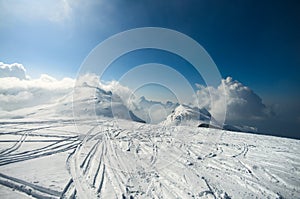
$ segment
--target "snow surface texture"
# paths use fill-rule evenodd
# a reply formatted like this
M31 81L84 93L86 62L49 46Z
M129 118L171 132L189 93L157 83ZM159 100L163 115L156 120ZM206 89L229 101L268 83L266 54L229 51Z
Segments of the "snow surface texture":
M299 177L300 155L300 141L291 139L226 131L222 130L184 126L172 126L154 125L106 118L98 119L98 123L92 120L81 120L76 128L72 120L66 118L58 120L41 120L33 119L1 120L0 131L0 198L97 198L242 198L300 198L300 181ZM81 132L76 131L81 128Z
M199 128L203 123L205 127L215 120L207 110L169 102L165 104L149 101L143 98L130 106L118 95L105 88L83 82L77 86L75 95L70 94L62 97L54 103L10 111L3 114L0 123L0 198L144 198L219 198L223 199L234 198L300 198L300 181L299 176L300 158L300 141L296 140L267 136L233 132L210 128ZM155 125L142 123L146 121L151 121L151 115L147 115L144 111L153 106L157 105L166 109L167 119ZM256 129L226 125L224 128L235 131L251 131Z

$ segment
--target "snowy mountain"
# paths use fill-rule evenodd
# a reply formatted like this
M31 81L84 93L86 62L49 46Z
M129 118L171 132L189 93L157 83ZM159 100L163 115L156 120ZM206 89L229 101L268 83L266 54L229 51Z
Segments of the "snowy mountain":
M125 106L122 100L118 95L114 94L110 91L106 91L98 87L92 86L85 82L83 82L82 85L76 87L73 93L69 93L55 102L54 103L41 105L28 108L19 109L14 111L9 112L6 114L1 114L3 118L25 118L29 117L38 118L44 118L69 117L84 118L94 116L94 115L112 118L112 117L117 118L136 121L145 123L144 121L138 117L130 110Z
M111 117L135 121L140 122L145 122L138 117L130 110L127 107L119 96L115 94L110 91L106 91L98 87L88 85L87 83L82 83L84 84L79 88L78 85L74 91L73 98L73 107L75 116L79 117L82 115L91 115L95 114L98 116Z
M21 118L47 118L66 117L85 118L93 116L101 117L116 118L135 121L145 123L158 123L169 126L177 126L182 125L198 127L215 128L221 128L216 123L214 119L208 110L204 108L191 107L187 105L182 105L168 101L165 103L149 100L144 97L141 97L128 105L125 103L121 97L109 90L105 90L97 86L95 86L90 82L83 81L74 89L72 93L69 93L55 102L50 104L45 104L27 108L20 109L13 111L0 113L0 118L10 118L14 119ZM223 125L223 129L232 131L243 132L257 132L256 128L245 126L235 126L227 124Z
M209 123L211 119L212 118L210 113L205 109L200 109L196 107L193 108L189 106L185 105L180 105L175 108L175 110L166 118L167 119L161 123L164 125L177 125L175 126L182 125L186 125L197 126L202 123L207 122L205 123Z
M164 120L165 120L168 115L172 113L177 106L180 104L169 101L165 103L163 103L158 101L148 100L143 96L138 99L132 102L130 108L136 115L148 123L159 123Z
M175 109L166 119L165 121L161 122L161 124L171 126L188 126L201 127L217 129L221 129L238 132L246 132L253 133L257 132L257 129L253 127L245 126L240 126L225 124L221 127L217 123L208 111L204 108L200 109L196 107L191 107L187 105L180 105L175 108Z
M213 116L206 110L170 102L162 103L148 100L144 97L140 98L133 108L128 106L120 96L112 91L84 82L72 92L61 98L54 103L16 110L2 115L0 122L0 198L141 198L213 198L217 199L254 198L299 198L300 192L299 184L300 146L299 140L244 133L230 132L225 130L215 129ZM150 117L154 115L153 107L157 107L158 113L162 110L169 113L165 120L159 124L144 124L142 119L135 113ZM252 131L254 128L224 125L224 129L235 131ZM92 116L100 116L96 120L89 118ZM83 119L74 122L74 117Z

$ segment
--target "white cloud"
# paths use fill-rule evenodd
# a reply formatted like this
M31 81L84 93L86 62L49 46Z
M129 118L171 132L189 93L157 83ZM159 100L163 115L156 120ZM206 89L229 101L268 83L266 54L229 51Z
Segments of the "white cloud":
M0 62L0 78L7 77L15 77L21 79L27 79L25 67L21 64L16 63L10 64L6 64L2 62Z
M142 102L137 97L131 89L127 87L122 85L117 81L103 82L99 82L99 77L94 74L86 74L79 77L76 81L76 87L80 88L78 89L75 88L75 97L72 98L77 100L81 98L81 97L86 98L87 95L93 98L94 94L94 90L89 89L90 93L85 92L83 95L82 91L81 86L88 86L97 87L107 92L112 92L112 98L115 102L121 100L123 104L137 116L145 121L154 123L158 123L165 119L167 115L171 113L175 105L173 104L169 105L171 107L167 107L168 105L153 101L149 101L143 98Z
M0 61L0 110L8 111L26 107L38 105L52 102L64 96L73 89L74 80L69 78L63 78L62 80L58 80L48 75L43 74L37 79L31 79L26 76L26 70L24 66L16 63L11 65L2 63Z
M129 107L130 106L132 102L130 102L136 98L132 90L127 87L120 84L119 82L115 81L110 81L112 82L101 83L99 87L106 91L110 91L114 94L119 96L121 98L125 105Z
M15 110L21 108L33 106L48 103L52 103L56 100L69 94L73 89L75 84L75 80L70 78L65 78L58 80L48 75L43 74L37 79L31 79L26 76L26 68L21 64L5 64L0 61L0 110L7 111ZM220 111L226 102L227 108L226 121L229 122L235 121L242 122L240 121L258 120L266 118L271 112L269 108L263 103L261 98L249 88L237 81L234 81L231 77L227 77L218 88L208 87L197 85L198 89L197 93L199 109L203 107L210 111L213 117L216 117L220 112ZM115 97L119 96L127 107L133 107L133 103L135 103L137 99L129 88L122 85L118 81L106 82L99 82L99 79L96 75L88 74L81 77L76 80L76 86L87 84L88 85L98 87L106 91L111 91ZM224 85L227 102L223 101L222 95L224 95L222 88ZM211 98L215 99L214 106L211 106ZM157 115L155 110L153 116ZM93 97L93 92L89 94Z
M99 77L95 74L91 74L89 73L84 75L83 75L76 79L76 87L79 86L84 86L88 85L89 86L98 87L103 90L108 92L111 91L113 95L116 95L120 97L125 104L129 103L130 98L134 98L133 93L129 88L120 84L119 82L115 81L105 82L99 81Z
M239 82L234 80L230 77L229 77L221 81L225 89L225 93L227 101L223 101L224 98L220 95L224 95L221 84L218 88L206 87L201 85L197 85L198 89L197 94L199 101L198 105L200 109L203 107L209 110L209 111L215 118L222 110L225 102L227 106L227 111L226 118L227 122L237 121L238 122L245 121L245 123L250 120L258 120L263 119L270 115L270 109L262 102L261 98L250 89ZM86 74L76 80L76 85L78 86L86 84L92 86L98 87L106 91L111 91L115 96L119 96L122 100L125 105L135 111L133 104L134 102L136 104L138 100L132 91L128 87L121 85L118 81L104 82L99 82L99 78L93 74ZM215 105L211 107L211 97L215 99ZM44 83L48 78L42 78ZM158 114L152 114L153 117ZM59 84L55 86L56 88ZM93 94L91 92L91 97Z
M261 98L249 88L245 86L239 82L234 80L230 76L225 79L221 81L225 89L226 102L222 101L220 95L223 95L222 88L221 84L218 88L206 87L201 85L197 85L198 88L197 95L200 107L205 107L210 111L213 116L219 113L218 107L225 103L227 104L226 120L231 122L234 121L244 121L264 119L271 114L271 110L263 103ZM212 108L211 104L211 96L218 100L216 100L214 108Z

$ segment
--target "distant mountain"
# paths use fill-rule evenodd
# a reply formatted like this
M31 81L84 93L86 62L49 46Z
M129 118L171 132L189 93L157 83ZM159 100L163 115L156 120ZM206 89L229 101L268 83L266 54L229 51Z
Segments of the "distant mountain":
M188 125L197 126L204 122L209 123L212 118L210 113L204 108L200 109L196 107L193 107L193 108L187 105L178 105L172 112L172 113L166 118L167 119L160 124L167 125Z
M79 115L74 115L80 118L80 115L88 115L95 114L98 116L112 117L117 118L136 121L139 122L145 122L137 116L130 110L127 107L119 96L115 94L110 91L106 91L98 87L90 86L88 84L84 84L84 85L80 87L76 87L73 97L73 105L74 113Z
M77 86L73 92L68 94L54 103L50 104L41 105L33 107L16 110L9 113L8 117L13 118L36 117L46 118L53 117L71 117L75 116L77 118L84 117L97 116L112 117L146 123L141 119L137 116L130 110L126 107L121 99L118 95L114 94L110 91L106 91L98 87L92 86L85 82L81 85Z
M209 128L221 128L216 122L208 110L204 108L198 108L171 102L169 101L165 103L149 100L147 100L144 96L135 101L130 105L125 105L120 96L117 95L110 91L104 90L96 86L92 86L84 81L81 85L77 85L73 92L61 98L54 103L41 105L27 108L20 109L8 112L1 111L0 118L58 118L67 117L84 118L93 116L97 116L122 119L145 123L160 123L163 125L168 125L179 126L177 125L193 126ZM244 132L257 132L256 128L245 126L237 126L226 124L221 127L226 130ZM152 109L157 106L156 110Z
M130 106L130 110L132 110L135 115L136 115L148 123L158 123L165 120L168 115L172 113L177 106L179 106L179 103L175 103L170 101L165 102L167 103L161 103L163 102L148 100L143 96L138 99L132 102ZM157 114L154 113L156 112Z
M170 125L177 126L181 125L188 126L194 126L207 128L222 129L231 131L242 132L248 132L252 133L257 132L257 129L253 127L245 126L238 126L226 124L224 124L222 128L214 119L209 112L209 111L204 108L200 109L196 107L191 107L187 105L180 105L175 108L175 109L166 119L166 120L160 123L163 125Z

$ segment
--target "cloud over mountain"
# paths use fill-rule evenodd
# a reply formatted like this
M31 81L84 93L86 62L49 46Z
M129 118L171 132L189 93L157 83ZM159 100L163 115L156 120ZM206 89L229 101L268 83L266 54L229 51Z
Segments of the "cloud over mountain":
M204 107L208 109L212 114L212 115L217 114L219 110L217 105L212 109L210 97L212 96L217 99L215 103L218 104L226 103L227 107L226 118L227 121L241 121L258 120L263 119L272 114L271 109L264 104L259 96L253 91L248 87L237 81L232 79L232 77L228 77L222 80L222 83L225 89L225 93L222 92L222 84L217 88L210 87L206 87L202 85L197 85L198 89L197 94L198 103L200 107ZM226 94L226 102L221 100L220 95Z
M5 111L9 111L43 104L52 103L67 95L70 95L74 88L74 85L81 85L86 84L97 87L107 92L112 92L112 97L116 96L119 97L123 104L143 119L147 121L150 120L161 122L164 118L160 118L169 115L177 105L175 103L170 105L159 102L147 101L136 98L132 90L116 81L108 82L104 83L99 81L98 76L91 74L87 74L76 79L66 78L58 80L48 75L43 74L38 79L32 79L27 76L25 67L21 64L5 64L0 61L0 110ZM226 123L241 123L247 125L249 121L258 121L267 118L273 112L264 104L259 96L249 88L241 83L232 79L231 77L222 80L222 85L216 88L197 85L197 95L198 103L193 105L198 107L207 109L213 117L219 114L222 106L226 103L227 107L226 118ZM211 106L211 96L216 100L214 106ZM223 100L222 95L226 95L226 101ZM154 117L158 116L158 118L153 118L149 119L149 117ZM222 88L224 85L225 91Z

